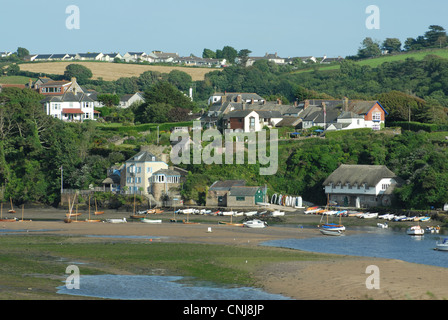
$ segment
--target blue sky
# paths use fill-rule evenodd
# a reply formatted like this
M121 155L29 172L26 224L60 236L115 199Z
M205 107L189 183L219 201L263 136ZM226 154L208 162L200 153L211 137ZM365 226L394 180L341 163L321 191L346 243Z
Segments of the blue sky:
M430 25L440 25L448 30L446 15L448 11L448 1L440 0L413 1L393 0L319 0L315 1L291 0L228 0L224 1L208 0L173 0L169 1L121 0L43 0L39 1L2 1L0 25L2 32L0 39L0 51L16 51L18 46L27 48L31 53L49 53L112 52L143 51L148 53L154 50L179 53L182 57L191 54L200 56L204 48L215 50L228 45L238 50L249 49L256 56L277 52L280 57L306 56L310 55L336 57L356 54L362 40L367 37L382 41L389 37L399 38L403 43L407 37L416 37L425 33ZM66 7L75 4L80 10L80 29L66 29ZM368 5L377 5L380 15L380 29L366 29L365 21L370 16L365 12Z

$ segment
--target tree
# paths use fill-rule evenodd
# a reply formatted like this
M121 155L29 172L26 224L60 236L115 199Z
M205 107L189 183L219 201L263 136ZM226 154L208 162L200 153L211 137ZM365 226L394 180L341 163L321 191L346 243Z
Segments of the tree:
M212 50L205 48L204 49L202 55L203 58L212 58L212 59L216 58L216 52L215 52Z
M81 84L85 84L93 75L90 69L82 65L78 64L71 64L66 67L66 69L64 73L64 78L68 80L69 80L74 77L76 78L78 83Z
M445 46L447 42L447 35L445 30L443 27L436 25L432 25L428 27L430 28L429 29L424 35L425 40L426 44L426 47L438 47Z
M23 58L28 55L30 54L28 50L25 48L19 47L17 50L17 57L22 58Z
M118 95L114 94L100 94L99 96L98 94L97 100L103 104L104 106L109 107L116 106L120 103L120 99Z
M364 58L368 58L377 56L381 55L381 51L380 46L378 41L374 41L371 37L367 37L363 40L362 45L362 46L358 51L358 57L362 59Z
M168 82L175 86L176 87L180 90L187 93L192 84L192 77L188 74L185 72L178 70L173 70L169 73L168 78Z
M189 109L193 109L193 104L189 97L188 97L171 84L167 82L163 81L155 84L148 90L145 93L145 101L148 105L159 103L163 103L168 104L174 107L179 107Z
M225 59L230 63L234 63L236 58L238 55L238 51L232 47L230 46L224 46L222 50L217 50L216 53L216 58L220 58L220 59L224 58Z
M246 66L247 61L249 57L249 54L253 51L251 51L248 49L243 49L238 52L238 57L240 61L240 65L245 66Z
M382 45L382 49L388 51L388 53L400 52L401 50L401 41L397 38L386 38Z

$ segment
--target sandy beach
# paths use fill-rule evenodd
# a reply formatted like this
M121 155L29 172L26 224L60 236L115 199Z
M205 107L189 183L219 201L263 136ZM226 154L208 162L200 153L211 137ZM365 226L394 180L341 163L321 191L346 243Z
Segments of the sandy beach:
M284 295L299 300L363 300L367 299L380 300L413 300L444 299L448 298L448 268L436 267L405 262L398 260L334 255L334 259L319 261L299 261L271 264L257 270L259 284L265 291ZM151 218L158 219L163 218L163 224L149 224L129 221L129 213L112 211L105 214L101 219L126 217L129 223L115 224L103 222L81 222L87 217L79 218L80 222L64 223L64 211L55 209L49 210L26 210L24 221L10 222L0 222L0 228L3 232L8 231L32 232L34 234L57 234L79 238L108 237L144 236L149 241L204 243L241 246L256 246L265 241L270 240L321 236L317 229L309 228L274 226L262 229L252 229L233 226L220 225L215 221L197 224L170 223L168 215L152 215ZM377 281L379 288L368 289L366 282L372 283L366 270L371 265L377 266L379 271ZM21 215L17 212L16 216L21 220ZM186 216L179 216L180 220Z

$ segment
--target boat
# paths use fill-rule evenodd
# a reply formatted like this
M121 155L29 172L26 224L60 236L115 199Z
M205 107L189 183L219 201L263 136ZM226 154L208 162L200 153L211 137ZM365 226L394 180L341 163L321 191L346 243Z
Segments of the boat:
M432 233L439 233L440 231L440 226L435 226L437 227L432 226L428 226L425 228L425 232Z
M88 210L89 214L89 218L84 221L88 222L101 222L101 220L91 219L90 201L90 195L89 197Z
M334 230L322 228L321 227L320 231L322 234L332 236L340 236L344 235L344 231L340 230Z
M319 207L315 206L313 207L308 207L304 212L304 214L312 214L316 213L320 210L322 210Z
M378 218L380 219L389 220L389 221L393 219L396 216L393 214L382 214L384 215L379 215Z
M378 213L373 213L367 212L369 213L365 213L358 216L360 218L367 219L376 218L378 217Z
M12 222L17 221L17 218L3 218L2 214L3 208L3 203L1 203L0 216L0 222Z
M398 215L400 216L395 216L393 219L393 221L403 221L408 217L404 215Z
M104 211L98 211L96 197L95 199L95 210L94 215L99 215L104 214ZM89 197L89 206L90 204L90 195Z
M263 221L256 219L252 220L250 220L243 223L243 227L254 228L265 228L267 225L267 223Z
M126 218L121 218L123 219L106 219L106 222L111 223L127 223L127 222Z
M277 216L284 216L285 214L285 212L283 211L276 210L272 212L271 215L272 216L276 217Z
M418 225L416 226L412 226L407 229L406 233L409 235L423 235L425 230Z
M382 229L387 228L388 228L388 224L386 223L377 223L377 226L380 228L384 228Z
M341 224L330 223L326 223L321 226L321 229L337 231L345 231L345 226Z
M355 211L348 211L347 214L348 217L357 217L361 215L362 213L363 212Z
M218 221L218 224L233 226L236 226L241 227L245 225L242 223L224 222L226 221Z
M252 211L244 213L245 216L248 217L252 216L257 214L257 211Z
M160 219L153 219L143 218L139 220L144 223L154 224L158 224L162 223L162 220Z
M439 241L436 242L436 250L443 251L448 251L448 238L444 238L443 240Z

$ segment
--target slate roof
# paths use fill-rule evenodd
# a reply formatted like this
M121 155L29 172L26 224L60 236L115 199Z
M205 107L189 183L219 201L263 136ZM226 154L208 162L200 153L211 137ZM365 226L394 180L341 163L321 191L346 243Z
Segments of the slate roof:
M145 151L140 151L132 157L125 162L149 162L154 161L153 158L153 156L156 162L157 160L157 158L152 153Z
M244 181L246 180L225 180L223 181L216 181L210 186L209 191L213 191L211 190L218 191L227 191L231 189L232 187L237 186L244 186L246 182Z
M79 93L67 92L61 95L50 95L46 96L42 101L41 99L41 103L50 102L94 102L94 100L84 93Z
M396 175L384 165L350 165L342 164L324 181L323 185L327 186L331 184L336 185L340 184L343 185L347 184L352 185L361 185L365 184L370 187L375 187L381 179L386 178L396 178Z
M253 186L234 186L230 188L229 196L236 196L234 197L241 196L254 196L260 188L261 187Z
M175 170L167 169L161 169L152 174L154 175L158 175L173 176L181 176L180 172L179 172Z

